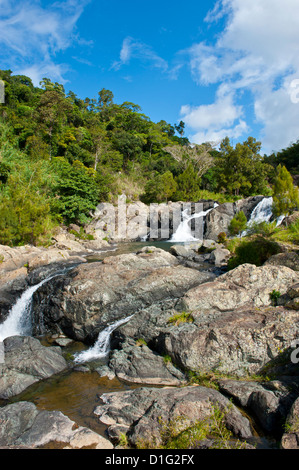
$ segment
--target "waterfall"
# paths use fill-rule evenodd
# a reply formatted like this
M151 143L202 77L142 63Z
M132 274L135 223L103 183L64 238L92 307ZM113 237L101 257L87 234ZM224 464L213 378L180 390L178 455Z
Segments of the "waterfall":
M45 279L39 283L26 289L21 296L11 308L6 319L0 326L0 342L3 342L4 339L8 337L13 336L30 335L32 327L31 322L31 309L33 296L36 291L44 284L52 279L56 277L61 276L71 268L66 268L63 272L57 273Z
M178 227L175 233L174 233L169 241L174 242L187 242L198 241L199 239L194 237L192 234L191 228L189 224L191 220L199 218L203 218L203 222L204 224L204 219L208 213L219 205L215 203L213 208L206 211L202 211L198 213L192 215L188 215L189 208L182 212L182 221ZM203 233L203 229L201 232Z
M252 212L250 219L248 223L249 226L255 223L268 222L269 222L273 214L272 211L273 200L272 196L267 198L263 198L257 205Z
M87 350L80 353L75 354L74 361L78 363L86 362L97 359L105 357L109 353L110 343L110 337L112 332L119 326L129 321L133 316L132 315L124 319L119 320L107 327L102 331L100 332L96 342L92 347Z
M259 224L263 222L269 223L273 215L273 198L271 197L265 197L260 201L254 209L251 214L251 216L248 222L248 227L252 226L254 224ZM276 219L276 226L282 225L281 224L285 217L281 216ZM247 235L247 230L242 233L242 237Z

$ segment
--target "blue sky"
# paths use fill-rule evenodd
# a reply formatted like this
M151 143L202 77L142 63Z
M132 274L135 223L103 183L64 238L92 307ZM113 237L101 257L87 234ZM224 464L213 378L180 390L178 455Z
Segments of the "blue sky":
M284 148L299 138L299 0L215 0L159 1L143 2L135 0L66 0L62 1L30 0L0 0L0 68L30 76L37 87L41 78L46 77L64 84L66 91L73 90L79 97L97 98L98 91L104 87L114 92L115 102L130 101L141 106L142 112L156 122L163 119L172 124L183 120L186 124L186 134L193 143L211 141L217 145L227 134L234 143L245 140L250 135L262 141L263 152L267 153Z

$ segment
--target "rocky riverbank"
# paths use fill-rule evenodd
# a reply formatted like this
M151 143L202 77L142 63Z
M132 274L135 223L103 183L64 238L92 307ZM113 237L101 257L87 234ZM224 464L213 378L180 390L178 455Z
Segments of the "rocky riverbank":
M87 263L86 256L96 251L81 244L82 251L64 250L62 245L44 249L26 247L13 249L0 247L3 260L1 264L0 317L3 322L16 298L29 286L64 268L72 268L48 280L34 293L32 309L33 328L31 336L11 336L3 341L3 361L0 365L0 395L3 405L0 409L0 419L7 424L0 428L0 448L37 448L54 442L62 448L98 448L160 446L166 433L175 425L182 431L191 428L211 430L189 445L198 448L212 448L216 446L253 448L260 445L259 435L275 440L274 447L299 448L298 412L299 388L298 360L299 332L299 258L296 252L286 252L273 256L261 268L246 263L229 272L225 269L230 253L211 239L198 244L176 245L168 251L150 245L132 253L104 257L102 261ZM96 369L99 376L135 384L135 389L101 394L102 404L95 406L94 414L107 429L108 440L88 428L81 427L57 410L49 412L39 410L31 403L25 401L9 402L33 384L79 367L88 374L91 365L77 363L64 355L64 346L73 340L94 346L100 333L120 320L125 322L113 330L106 362ZM221 424L227 432L227 439L220 442L212 423L221 416ZM41 344L39 336L46 334L53 339L51 347ZM96 243L97 249L107 249L109 245Z

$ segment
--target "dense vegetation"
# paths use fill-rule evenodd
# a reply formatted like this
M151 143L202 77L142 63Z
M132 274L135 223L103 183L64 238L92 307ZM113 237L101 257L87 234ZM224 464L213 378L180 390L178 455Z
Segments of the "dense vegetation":
M71 91L66 94L63 86L46 78L36 88L29 77L13 74L8 70L0 72L0 78L5 83L5 103L0 105L0 244L16 245L26 243L46 244L50 238L53 227L61 223L68 224L74 222L83 225L88 222L91 213L99 202L105 201L116 202L118 195L125 193L128 202L138 200L145 202L186 201L212 198L220 203L242 197L258 194L270 195L276 165L285 164L293 171L298 170L297 152L299 143L275 156L267 158L260 155L261 144L251 137L233 147L229 139L224 139L217 151L209 142L193 146L184 135L184 122L173 125L163 121L155 123L142 113L139 106L130 102L115 104L113 93L106 89L99 90L97 99L79 98Z

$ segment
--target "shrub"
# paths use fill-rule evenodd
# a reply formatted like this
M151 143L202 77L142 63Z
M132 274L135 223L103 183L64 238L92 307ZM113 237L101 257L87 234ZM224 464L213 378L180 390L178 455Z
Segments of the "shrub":
M253 264L257 266L262 266L271 256L279 253L280 249L279 245L273 241L267 240L261 237L252 240L246 241L245 240L238 245L235 250L235 255L228 262L228 268L229 270L233 269L242 264L248 263Z
M281 297L281 293L279 291L273 290L270 294L270 298L272 301L275 307L276 306L277 306L278 299Z
M225 232L220 232L218 235L218 243L222 244L226 242L227 240L227 236Z
M243 211L239 211L231 221L229 226L228 228L231 235L239 235L246 229L247 225L247 219Z

